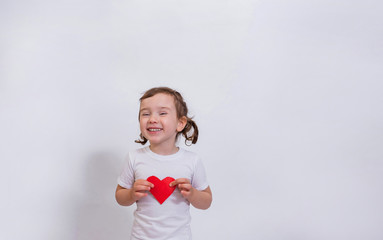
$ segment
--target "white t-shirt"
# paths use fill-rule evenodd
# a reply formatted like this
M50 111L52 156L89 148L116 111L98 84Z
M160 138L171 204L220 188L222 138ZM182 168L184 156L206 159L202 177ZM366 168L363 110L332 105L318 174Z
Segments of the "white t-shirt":
M132 230L132 240L187 240L191 239L191 232L190 225L191 219L189 209L190 203L183 197L177 188L162 205L149 192L148 196L143 198L136 202L137 208L134 214L135 217ZM204 190L208 187L208 183L203 165L199 157L194 153L180 148L177 153L170 155L159 155L151 151L149 147L144 147L129 153L126 160L125 166L118 180L118 184L124 188L131 189L136 179L146 179L151 176L156 176L161 180L167 177L171 177L175 179L182 178L190 179L192 186L198 190Z

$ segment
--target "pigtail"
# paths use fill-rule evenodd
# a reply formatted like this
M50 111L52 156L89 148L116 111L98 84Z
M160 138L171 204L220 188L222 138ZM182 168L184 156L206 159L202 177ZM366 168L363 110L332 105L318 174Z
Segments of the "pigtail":
M137 143L141 143L139 144L145 145L146 144L148 140L141 134L143 133L140 133L140 139L134 141Z
M181 132L181 133L185 138L185 145L190 146L192 145L190 144L196 144L196 143L198 139L198 133L199 133L197 125L191 118L187 118L187 122L184 129ZM192 131L192 132L190 135L189 132ZM188 142L191 142L189 145Z

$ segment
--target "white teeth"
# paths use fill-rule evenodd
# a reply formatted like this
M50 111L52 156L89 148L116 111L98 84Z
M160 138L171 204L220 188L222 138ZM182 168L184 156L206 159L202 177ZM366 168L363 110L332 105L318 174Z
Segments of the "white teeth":
M162 129L147 129L152 132L159 131Z

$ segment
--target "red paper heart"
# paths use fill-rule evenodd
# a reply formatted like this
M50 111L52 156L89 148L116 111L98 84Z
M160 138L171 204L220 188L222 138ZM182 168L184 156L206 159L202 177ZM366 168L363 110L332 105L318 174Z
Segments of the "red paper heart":
M146 180L154 184L154 186L150 191L160 204L161 204L172 194L175 189L175 185L174 187L170 187L169 184L175 180L175 179L171 177L167 177L162 180L159 179L155 176L151 176Z

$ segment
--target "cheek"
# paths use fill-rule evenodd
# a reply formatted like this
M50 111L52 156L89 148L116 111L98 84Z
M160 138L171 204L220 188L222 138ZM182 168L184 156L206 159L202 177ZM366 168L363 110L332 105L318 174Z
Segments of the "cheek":
M140 120L139 125L140 123L140 130L142 131L146 129L146 121L144 120Z

